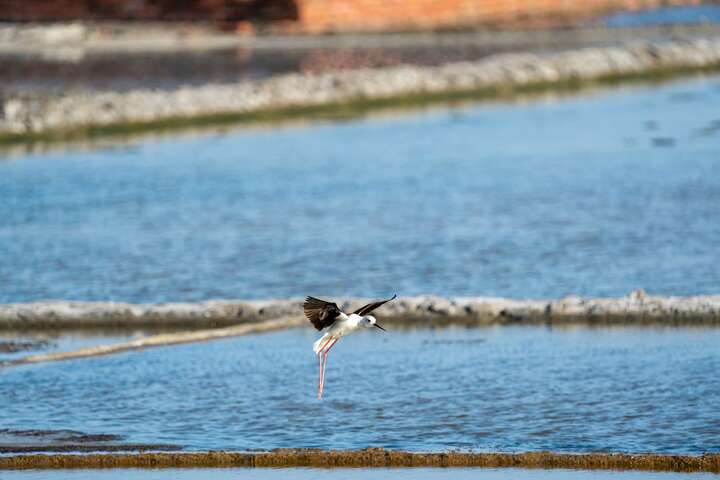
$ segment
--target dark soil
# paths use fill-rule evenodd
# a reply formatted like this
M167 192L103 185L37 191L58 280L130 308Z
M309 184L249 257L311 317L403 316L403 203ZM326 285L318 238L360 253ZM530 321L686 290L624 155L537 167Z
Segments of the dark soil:
M38 341L0 341L0 353L13 353L25 351L46 349L50 346L50 342L43 340Z
M167 444L130 444L120 443L124 437L112 434L92 434L71 430L44 430L36 429L24 430L0 429L0 454L54 452L135 452L158 451L173 451L182 449L182 446Z

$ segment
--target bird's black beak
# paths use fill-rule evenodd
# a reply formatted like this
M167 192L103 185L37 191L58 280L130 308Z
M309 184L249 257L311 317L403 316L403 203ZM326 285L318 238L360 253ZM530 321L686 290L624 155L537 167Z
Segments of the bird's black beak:
M384 328L379 325L380 324L375 323L374 326L382 330L383 331L387 331Z

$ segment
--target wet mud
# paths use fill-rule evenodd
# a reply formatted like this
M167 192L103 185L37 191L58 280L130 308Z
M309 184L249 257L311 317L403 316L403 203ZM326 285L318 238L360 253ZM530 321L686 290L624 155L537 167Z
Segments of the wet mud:
M117 445L95 444L81 444L77 445L73 444L66 445L36 446L4 446L0 445L0 454L46 453L97 452L146 452L171 451L182 450L181 446L170 444L121 444Z
M56 430L34 429L25 430L7 429L0 429L0 454L26 453L83 452L135 452L158 451L174 451L182 449L181 446L170 444L148 444L122 443L123 437L118 435L110 434L96 434L70 430Z
M549 468L599 470L633 470L687 472L720 472L720 455L685 456L681 455L575 454L558 454L546 452L507 454L503 453L416 453L378 449L369 449L357 451L328 451L308 449L281 449L269 452L249 453L215 452L189 453L161 453L86 455L25 455L0 457L0 469L62 469L85 468L172 468L217 467L278 468L293 467L335 468L360 467L365 468L380 467L420 467Z
M4 341L0 340L0 353L16 353L25 351L42 350L47 348L52 344L48 341L43 340L39 341Z
M81 443L85 442L112 441L119 441L122 437L111 434L90 434L73 430L55 430L33 429L28 430L0 429L0 438L10 436L22 438L41 439L47 439L56 441L73 442Z

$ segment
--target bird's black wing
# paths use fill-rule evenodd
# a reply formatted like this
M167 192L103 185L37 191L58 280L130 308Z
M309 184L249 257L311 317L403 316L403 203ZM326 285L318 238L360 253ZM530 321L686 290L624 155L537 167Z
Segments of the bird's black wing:
M321 330L331 325L342 312L336 304L308 296L303 304L304 314L312 323L317 330Z
M353 312L354 313L363 316L367 315L377 308L390 301L396 298L396 295L393 295L393 297L385 300L375 302L368 304Z

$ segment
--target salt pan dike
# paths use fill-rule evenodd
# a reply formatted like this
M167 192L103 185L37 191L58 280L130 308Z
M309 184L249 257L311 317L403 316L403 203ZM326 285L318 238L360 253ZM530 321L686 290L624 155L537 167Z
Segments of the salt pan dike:
M0 139L6 142L68 137L197 124L261 121L354 113L364 110L436 101L503 97L510 94L549 89L573 87L592 83L651 78L717 69L720 65L720 37L678 39L674 41L629 43L622 47L588 48L544 55L528 54L501 54L474 62L459 62L434 67L408 66L310 74L287 74L256 81L243 81L232 84L213 84L167 90L141 89L119 92L112 91L46 94L9 94L5 96L0 119Z
M383 305L382 318L394 325L425 326L461 325L472 326L507 324L597 324L720 325L720 295L690 296L653 296L640 289L620 298L585 298L574 296L550 300L526 300L486 297L459 297L445 298L433 296L400 297L391 304ZM135 304L118 302L49 301L22 303L0 304L0 329L49 328L161 328L168 327L201 328L240 325L261 324L272 320L287 319L287 326L305 325L302 309L302 299L281 300L220 300L190 303ZM343 310L353 310L371 300L367 298L334 299Z
M302 310L302 300L278 300L232 301L228 300L193 303L171 303L148 305L111 302L77 302L55 301L0 305L0 329L8 331L105 329L120 330L144 329L153 330L176 330L171 333L162 333L110 344L90 346L69 351L42 353L6 360L1 364L7 366L100 356L153 347L205 341L277 330L307 326ZM668 297L649 296L642 289L622 298L591 298L569 297L557 300L518 300L499 298L444 298L425 296L400 298L383 308L381 319L390 327L417 327L430 328L450 326L478 327L496 325L566 325L606 326L615 325L644 326L720 326L720 296ZM342 309L349 311L367 303L367 299L352 298L338 302Z
M434 327L448 325L476 326L506 324L590 324L716 325L720 325L720 295L673 297L653 296L637 289L624 298L584 298L573 296L551 300L524 300L484 297L462 297L446 298L431 296L402 297L383 307L382 318L393 325ZM0 330L47 328L202 328L260 324L282 320L278 325L290 327L305 325L302 309L302 299L281 300L220 300L191 303L135 304L119 302L47 301L26 303L0 304ZM334 299L343 310L352 310L372 300L366 298Z

